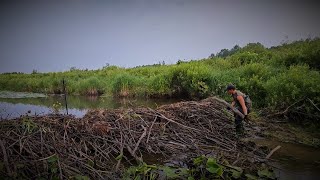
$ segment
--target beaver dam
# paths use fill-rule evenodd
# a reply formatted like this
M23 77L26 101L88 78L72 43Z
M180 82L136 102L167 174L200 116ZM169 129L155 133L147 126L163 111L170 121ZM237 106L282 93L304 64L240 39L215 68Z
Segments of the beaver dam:
M25 179L33 179L41 177L47 179L67 179L88 177L92 179L115 179L122 178L127 168L131 165L136 165L143 162L146 155L162 157L168 161L178 161L182 163L185 169L192 169L192 159L199 157L211 157L216 160L219 167L227 167L232 169L246 172L255 173L267 159L268 150L257 146L252 142L244 142L236 138L231 112L227 111L223 102L216 98L210 98L200 101L194 101L182 102L161 106L155 109L141 108L106 110L91 110L82 118L76 118L72 116L60 115L51 115L34 117L25 116L12 120L5 120L0 122L0 166L1 177L21 177ZM153 178L161 178L161 172L158 172ZM226 173L222 172L218 177L224 178ZM240 174L240 178L246 177Z

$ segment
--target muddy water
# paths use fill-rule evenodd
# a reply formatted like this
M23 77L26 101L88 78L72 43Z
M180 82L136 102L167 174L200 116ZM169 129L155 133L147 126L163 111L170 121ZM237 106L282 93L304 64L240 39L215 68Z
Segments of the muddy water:
M270 165L274 166L276 174L279 179L288 180L301 180L299 179L308 180L313 180L320 179L320 149L307 146L303 145L289 143L285 143L274 140L266 139L256 139L255 142L259 145L263 145L267 146L272 149L278 146L282 147L274 153L271 158L275 160L270 162Z
M66 113L65 103L64 96L51 95L47 96L42 94L25 93L5 92L0 92L0 119L8 119L18 117L25 114L30 110L32 115L42 115L54 112L53 104L58 102L62 104L59 110L60 113ZM167 99L155 100L139 98L141 99L122 99L110 97L99 97L71 96L67 96L67 102L68 110L69 114L73 114L77 117L82 117L88 110L92 109L103 108L112 109L117 108L142 107L148 107L155 108L158 106L175 102L179 100Z
M296 144L284 143L268 139L254 139L255 142L260 145L265 145L271 148L273 148L279 145L282 147L279 150L275 152L271 158L275 160L270 164L275 167L275 171L279 179L287 180L309 179L311 180L316 179L320 179L320 149L318 149ZM64 104L64 96L47 96L39 94L22 93L0 92L0 119L17 117L31 111L31 114L45 114L53 112L53 103L60 102L63 106L59 109L60 113L65 113ZM167 100L169 99L161 100L139 99L117 99L110 97L94 97L72 96L68 96L67 103L68 101L68 108L69 114L73 114L78 117L83 116L89 109L104 108L124 108L141 106L154 108L161 105L177 102L179 100ZM156 163L162 160L155 156L145 157L145 158L148 163Z

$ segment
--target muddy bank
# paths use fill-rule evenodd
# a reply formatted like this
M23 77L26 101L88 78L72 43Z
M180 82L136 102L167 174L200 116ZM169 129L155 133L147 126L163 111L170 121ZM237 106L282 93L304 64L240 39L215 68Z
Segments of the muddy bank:
M82 118L75 118L71 116L56 115L36 117L23 117L13 120L0 122L0 142L1 148L0 159L4 166L0 169L2 177L20 177L32 179L37 177L50 178L56 177L62 179L74 178L79 175L86 176L92 179L108 179L121 178L121 174L125 171L125 164L140 163L144 161L144 154L157 154L169 159L182 161L186 162L202 155L216 159L219 164L227 166L240 167L248 171L256 171L260 164L267 161L266 157L269 152L267 149L256 146L254 142L240 140L235 137L233 121L231 120L232 114L226 110L223 104L214 98L209 98L201 101L192 101L176 103L162 106L156 109L144 108L105 110L101 109L90 111Z

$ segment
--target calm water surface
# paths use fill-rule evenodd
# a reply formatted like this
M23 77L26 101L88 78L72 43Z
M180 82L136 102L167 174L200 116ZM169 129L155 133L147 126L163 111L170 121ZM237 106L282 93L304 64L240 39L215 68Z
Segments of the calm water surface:
M42 115L54 112L53 104L57 103L61 103L61 107L59 109L59 113L66 113L65 103L64 96L56 96L58 95L47 96L39 94L25 93L14 93L2 92L0 95L0 119L9 119L18 117L25 114L30 110L32 115ZM67 96L68 113L76 116L77 117L82 117L88 110L93 109L101 108L106 109L125 108L136 107L148 107L155 108L162 105L176 102L179 100L167 99L156 100L154 99L144 99L142 98L136 99L105 97L97 97L75 96Z

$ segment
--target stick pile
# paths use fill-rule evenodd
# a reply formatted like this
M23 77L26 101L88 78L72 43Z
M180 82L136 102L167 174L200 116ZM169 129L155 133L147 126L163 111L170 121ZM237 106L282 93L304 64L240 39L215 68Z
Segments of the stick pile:
M162 106L156 109L144 108L108 110L91 110L82 118L75 118L71 116L55 115L36 117L23 117L13 120L0 121L0 162L3 168L0 168L0 177L21 177L32 179L39 177L50 178L54 176L62 179L71 178L77 175L84 175L94 179L119 178L124 169L125 165L143 161L144 154L154 154L168 159L182 155L192 157L209 154L215 156L219 161L223 161L233 165L245 168L254 168L254 164L265 160L266 154L253 144L240 141L235 138L234 125L231 118L232 114L224 109L225 105L215 98L209 98L198 102L194 101L183 102Z

